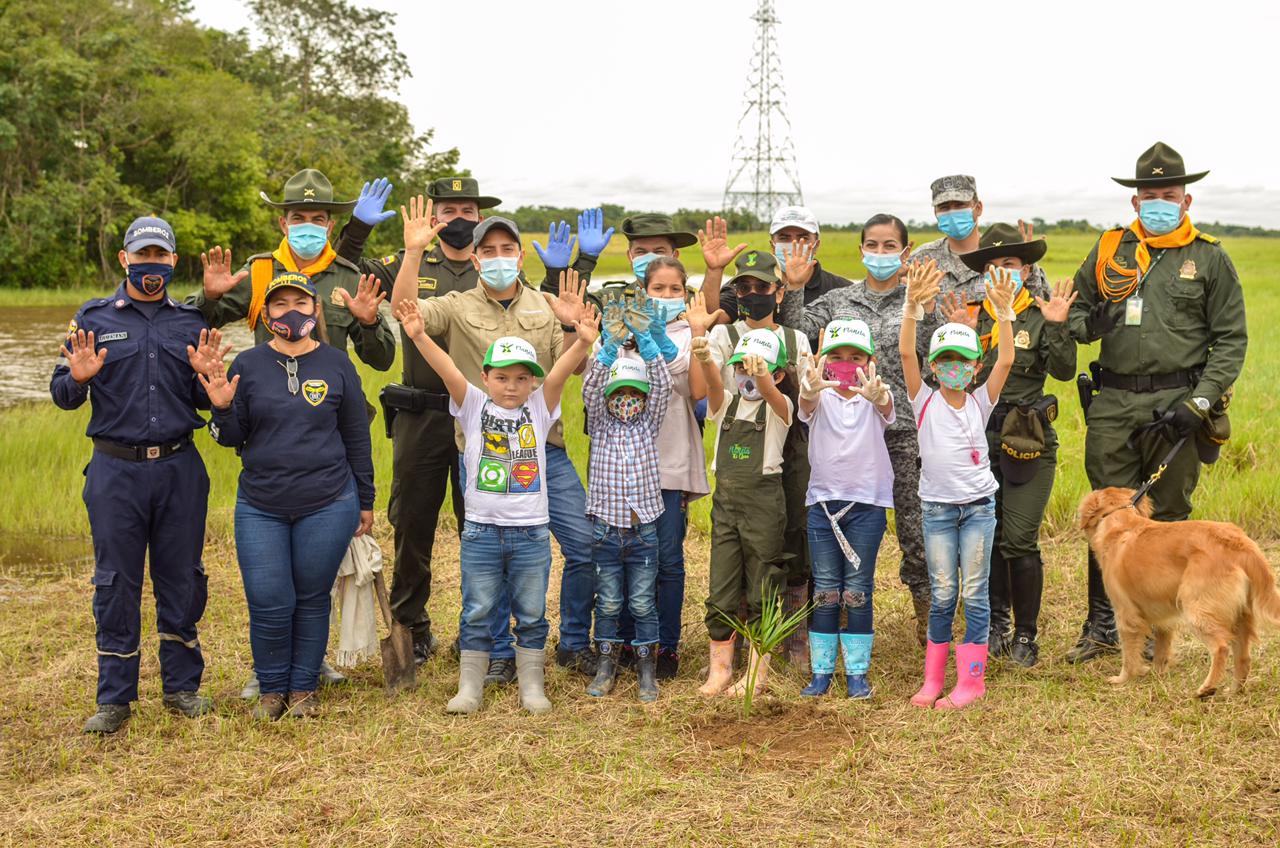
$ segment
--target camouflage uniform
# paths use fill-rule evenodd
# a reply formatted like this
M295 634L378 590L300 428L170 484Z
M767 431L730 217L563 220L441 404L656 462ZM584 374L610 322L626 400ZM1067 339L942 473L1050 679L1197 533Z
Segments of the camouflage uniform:
M910 262L922 262L931 259L936 261L938 269L944 272L944 277L939 285L942 293L958 291L968 304L978 304L985 298L985 287L982 272L974 271L967 267L950 247L948 239L944 237L927 243L916 249L910 255ZM1045 276L1039 266L1035 265L1023 284L1031 294L1048 298L1049 292ZM938 311L942 312L942 302L939 298Z

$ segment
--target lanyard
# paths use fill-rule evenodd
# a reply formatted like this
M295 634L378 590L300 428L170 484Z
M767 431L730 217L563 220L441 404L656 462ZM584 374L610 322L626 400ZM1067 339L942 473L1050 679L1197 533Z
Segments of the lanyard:
M860 568L860 558L854 550L839 525L839 520L844 517L855 504L851 502L833 516L828 510L825 501L821 505L824 513L831 525L832 531L843 554L856 570Z

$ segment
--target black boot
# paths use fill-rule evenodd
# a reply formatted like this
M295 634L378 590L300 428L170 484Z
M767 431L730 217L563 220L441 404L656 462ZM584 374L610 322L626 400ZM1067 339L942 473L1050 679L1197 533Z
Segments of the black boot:
M1082 628L1082 634L1075 647L1066 654L1067 662L1078 663L1089 661L1101 655L1118 652L1118 642L1113 611L1105 590L1099 566L1091 550L1088 559L1088 616Z
M617 658L621 643L609 642L597 642L596 669L594 678L587 688L587 694L596 697L602 697L611 693L615 686L618 667Z
M1010 577L1010 591L1015 629L1009 652L1012 661L1020 666L1028 668L1035 665L1038 660L1038 647L1037 643L1038 623L1043 587L1043 567L1041 555L1036 553L1015 558L1008 562Z
M1010 577L1011 563L1005 560L997 544L992 551L991 556L989 579L990 624L988 644L989 656L994 657L1007 656L1012 642L1010 608Z
M635 647L636 666L638 681L638 695L640 702L651 703L658 699L658 686L656 678L656 663L657 643L652 643Z

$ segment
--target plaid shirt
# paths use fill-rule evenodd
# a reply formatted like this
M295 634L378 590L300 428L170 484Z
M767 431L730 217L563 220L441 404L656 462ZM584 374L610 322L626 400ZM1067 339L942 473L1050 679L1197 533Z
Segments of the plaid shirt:
M607 412L604 390L610 368L594 357L582 386L590 447L587 514L615 527L633 527L633 513L640 523L654 522L663 512L658 450L658 433L668 405L672 384L665 361L658 357L646 363L650 389L646 406L639 416L623 423Z

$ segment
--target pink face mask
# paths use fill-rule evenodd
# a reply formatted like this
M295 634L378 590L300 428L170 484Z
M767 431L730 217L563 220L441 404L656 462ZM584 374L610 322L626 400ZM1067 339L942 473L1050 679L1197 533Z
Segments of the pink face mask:
M859 374L863 371L863 366L851 361L828 361L825 366L823 377L827 380L840 382L840 388L846 390L854 388L858 385Z

